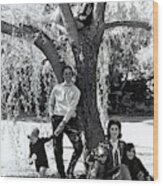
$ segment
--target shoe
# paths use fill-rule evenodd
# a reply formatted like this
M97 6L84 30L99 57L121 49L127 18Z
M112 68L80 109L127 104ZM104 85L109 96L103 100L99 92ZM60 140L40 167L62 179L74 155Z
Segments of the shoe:
M67 173L67 178L70 179L75 179L75 177L73 173Z
M66 179L68 177L65 175L60 176L61 179Z
M66 174L64 173L61 174L57 173L59 174L59 178L63 179L67 178Z

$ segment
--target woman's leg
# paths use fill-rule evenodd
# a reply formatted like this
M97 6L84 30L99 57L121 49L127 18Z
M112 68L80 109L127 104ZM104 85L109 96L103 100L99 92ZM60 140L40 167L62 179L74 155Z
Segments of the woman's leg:
M56 138L54 139L55 143L54 141L54 151L56 163L58 171L61 177L61 178L65 178L66 176L64 168L63 155L63 134L61 134Z
M83 148L83 146L80 134L78 131L78 130L70 128L65 128L65 131L64 131L68 137L72 144L74 149L74 151L71 158L67 171L67 174L69 178L73 178L73 172L76 164L81 155Z
M63 133L61 133L58 137L54 138L53 142L54 152L57 168L58 171L61 177L61 178L65 178L66 176L64 168L63 155ZM53 134L55 130L59 124L62 120L62 117L54 116L53 116L52 120L53 130Z

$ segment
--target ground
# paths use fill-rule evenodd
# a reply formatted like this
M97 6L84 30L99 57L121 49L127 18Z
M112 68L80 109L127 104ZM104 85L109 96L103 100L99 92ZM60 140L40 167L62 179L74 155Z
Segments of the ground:
M52 130L51 129L51 123L39 123L35 122L19 121L15 124L11 121L6 121L1 121L1 134L0 138L1 144L1 161L0 159L1 165L1 176L32 177L37 177L33 164L32 166L28 164L29 148L29 141L26 135L30 134L32 129L37 126L40 130L40 135L45 137L51 135ZM153 120L151 119L144 118L145 120L142 119L137 121L136 120L128 121L122 121L122 129L123 139L127 142L131 142L135 143L137 156L140 158L151 175L153 175ZM48 174L53 175L56 171L56 166L53 153L52 143L51 141L46 144L46 148L50 169L49 167ZM67 168L72 152L72 148L71 144L66 136L64 136L64 155L65 167ZM83 157L81 157L77 165L75 170L75 174L79 174L84 172Z

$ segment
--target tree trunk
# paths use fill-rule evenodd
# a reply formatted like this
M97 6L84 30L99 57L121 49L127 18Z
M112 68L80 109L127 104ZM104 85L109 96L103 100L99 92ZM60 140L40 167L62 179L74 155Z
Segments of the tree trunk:
M34 43L45 55L49 61L56 76L59 83L63 81L63 79L61 75L62 73L63 66L65 65L64 62L60 62L59 57L56 51L57 51L55 46L50 38L49 38L44 34L45 35L41 34L37 37L37 38Z
M97 84L96 80L97 80L96 76L97 60L97 51L99 47L99 46L95 45L93 37L91 37L88 35L82 32L79 37L80 39L80 49L81 47L80 55L74 48L73 50L76 62L77 72L78 73L77 80L77 85L81 92L81 97L78 108L78 115L80 119L80 122L82 122L84 127L86 142L86 147L89 151L90 150L96 147L99 142L104 140L104 132L101 125L98 108L97 107Z

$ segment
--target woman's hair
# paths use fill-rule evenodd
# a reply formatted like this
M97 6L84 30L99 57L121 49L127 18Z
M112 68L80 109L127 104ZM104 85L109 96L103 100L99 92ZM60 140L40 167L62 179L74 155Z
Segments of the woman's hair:
M136 154L135 147L133 143L127 143L125 148L124 161L128 161L127 151L128 152L132 151L130 150L134 148L134 156L136 156Z
M118 138L120 139L122 137L121 128L121 123L117 120L110 120L108 124L107 135L108 135L108 139L110 139L111 135L110 137L110 129L112 125L116 125L119 129L119 133Z
M135 149L135 147L133 143L127 143L126 146L126 151L131 151L132 147L133 148Z
M63 67L62 72L62 76L64 72L67 68L68 69L71 70L73 76L74 74L74 72L71 66L67 65Z

